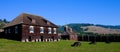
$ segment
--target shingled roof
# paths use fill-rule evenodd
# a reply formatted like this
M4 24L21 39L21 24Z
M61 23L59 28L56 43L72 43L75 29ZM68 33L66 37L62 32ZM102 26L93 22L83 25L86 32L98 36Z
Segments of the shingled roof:
M21 14L17 17L11 22L7 24L4 28L15 25L20 24L34 25L45 26L57 27L58 26L49 21L40 16L38 16L30 14L23 13Z

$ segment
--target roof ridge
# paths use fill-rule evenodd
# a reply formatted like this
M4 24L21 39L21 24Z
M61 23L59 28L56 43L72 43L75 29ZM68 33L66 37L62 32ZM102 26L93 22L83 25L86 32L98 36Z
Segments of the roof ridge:
M13 26L18 24L22 24L23 23L23 24L29 24L29 25L42 25L42 26L52 26L52 27L57 27L57 25L54 24L48 20L40 16L37 15L33 15L33 14L22 13L14 19L7 25L5 27ZM30 17L31 19L35 19L36 20L36 23L31 23L31 20L28 19L27 17ZM49 22L50 23L49 25L46 22ZM46 20L44 21L44 20ZM46 22L45 22L46 21Z

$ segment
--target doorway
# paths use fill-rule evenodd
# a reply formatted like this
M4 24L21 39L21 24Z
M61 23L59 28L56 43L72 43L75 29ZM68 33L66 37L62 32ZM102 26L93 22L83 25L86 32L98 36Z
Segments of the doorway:
M29 41L32 41L32 37L30 35L28 38Z
M43 41L43 36L41 36L41 41Z
M54 36L52 36L53 41L54 40Z

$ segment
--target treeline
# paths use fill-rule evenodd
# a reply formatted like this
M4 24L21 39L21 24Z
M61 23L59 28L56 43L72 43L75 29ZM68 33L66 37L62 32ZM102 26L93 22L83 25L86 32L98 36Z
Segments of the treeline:
M0 19L0 29L4 27L7 23L8 23L10 22L5 19Z
M109 25L96 25L94 26L98 26L106 28L116 29L120 29L120 25L115 26Z

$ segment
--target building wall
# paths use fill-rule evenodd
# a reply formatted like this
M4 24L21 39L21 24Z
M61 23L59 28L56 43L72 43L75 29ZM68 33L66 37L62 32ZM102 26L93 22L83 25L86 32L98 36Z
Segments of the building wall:
M53 34L53 28L55 27L51 27L52 29L52 34L48 34L48 27L46 27L48 26L44 27L44 33L40 33L40 26L31 25L34 26L34 33L30 33L29 27L31 26L29 25L22 25L22 40L23 42L27 42L32 41L32 42L45 41L54 41L58 40L58 32L57 30L57 34ZM56 29L57 29L57 28L56 27Z
M73 29L67 26L64 26L64 31L63 35L61 35L62 40L63 39L67 39L75 41L78 41L77 33L76 35L72 30Z
M19 23L18 25L10 26L11 27L4 28L4 33L5 37L4 38L15 40L19 40L20 42L21 38L21 33L22 33L21 29L21 25ZM19 33L15 33L15 27L17 26L18 28L17 32Z
M70 40L78 41L78 39L77 35L68 35L70 36Z
M57 32L56 30L57 34L53 34L53 28L55 27L51 27L52 29L52 34L48 34L48 27L46 27L48 26L44 27L44 33L40 33L40 26L31 25L34 26L34 33L30 33L29 30L30 32L29 27L30 25L19 24L17 25L12 26L5 28L4 27L5 38L15 40L26 42L33 41L31 42L45 41L54 41L58 40L58 30ZM15 33L15 27L17 26L19 28L17 29L18 33ZM56 27L56 29L57 29L57 28Z

